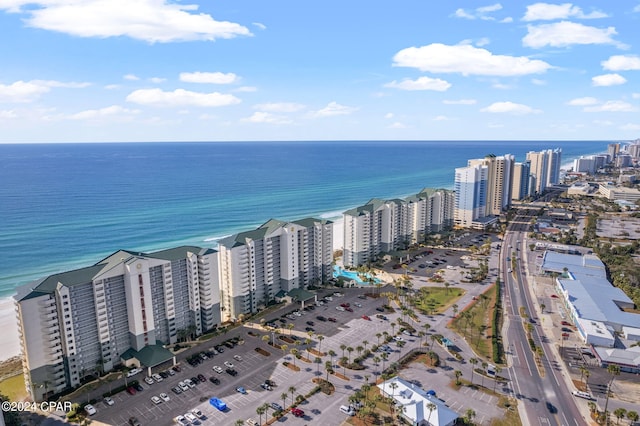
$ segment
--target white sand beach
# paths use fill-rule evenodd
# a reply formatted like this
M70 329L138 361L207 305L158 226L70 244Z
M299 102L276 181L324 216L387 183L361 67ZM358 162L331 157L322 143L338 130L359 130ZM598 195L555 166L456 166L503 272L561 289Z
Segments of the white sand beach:
M12 298L2 298L0 301L0 328L2 331L0 334L0 361L19 355L20 351L17 322L14 304Z

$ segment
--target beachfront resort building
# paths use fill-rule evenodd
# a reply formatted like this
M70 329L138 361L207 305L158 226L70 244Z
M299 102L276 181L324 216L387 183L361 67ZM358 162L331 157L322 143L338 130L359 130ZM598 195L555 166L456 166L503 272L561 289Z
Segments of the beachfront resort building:
M294 289L301 289L327 281L332 278L333 242L333 225L331 221L309 218L296 221L288 222L271 219L256 229L232 235L219 241L220 288L222 301L222 315L224 321L237 319L244 315L254 313L275 299L281 291L288 292Z
M511 195L511 199L517 201L522 200L531 195L529 190L530 186L530 163L525 161L526 162L518 163L514 163Z
M560 176L561 156L562 150L558 148L553 150L549 149L538 152L531 151L526 154L526 159L530 164L530 173L533 182L532 193L542 194L548 186L558 184L560 180Z
M485 210L481 216L499 215L504 211L509 209L511 204L512 180L515 161L515 156L508 154L502 156L489 155L481 159L473 159L468 161L468 167L480 165L487 167L486 180L486 197Z
M214 250L191 246L183 246L152 253L144 253L121 250L91 266L52 275L21 287L15 297L19 327L24 376L27 389L35 401L79 385L84 377L97 371L110 371L119 364L153 366L173 359L173 354L162 346L176 342L187 335L199 335L221 323L218 278L217 254Z
M488 171L488 166L481 164L474 165L455 169L455 176L454 187L455 197L454 224L459 227L468 228L474 227L478 220L485 217L487 191L486 191Z
M343 213L344 221L344 242L343 261L345 266L354 267L374 262L380 254L406 248L410 244L424 240L426 234L437 232L450 228L453 223L453 215L454 195L450 190L425 188L419 193L403 199L395 199L389 200L373 199L363 205L347 211Z
M399 377L395 377L377 385L384 397L393 399L396 407L396 412L409 424L415 426L450 426L454 425L460 416L446 405L443 401L438 398L433 390L426 391L415 384Z

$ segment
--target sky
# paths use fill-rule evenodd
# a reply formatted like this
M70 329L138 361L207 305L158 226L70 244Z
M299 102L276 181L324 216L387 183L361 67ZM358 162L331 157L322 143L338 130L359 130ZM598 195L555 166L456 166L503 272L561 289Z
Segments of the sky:
M640 136L640 0L552 3L512 0L499 3L478 1L282 0L0 0L0 143L57 142L220 141L389 140L633 140Z

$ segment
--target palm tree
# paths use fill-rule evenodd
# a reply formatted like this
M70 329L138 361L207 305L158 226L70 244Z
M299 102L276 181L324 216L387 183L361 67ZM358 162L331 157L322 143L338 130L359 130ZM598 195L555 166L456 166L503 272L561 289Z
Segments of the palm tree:
M256 408L256 414L259 415L259 424L262 424L262 415L266 413L266 409L264 405L261 405Z
M311 342L312 342L310 338L306 338L305 341L306 348L308 356L309 358L310 356L310 350Z
M236 419L235 426L243 426L245 422L243 421L245 420L239 419L237 421Z
M342 344L341 343L340 348L342 351L342 357L344 357L345 348L346 350L347 346L344 344Z
M286 408L286 400L288 396L289 395L285 392L284 391L281 395L281 398L283 402L283 408Z
M453 312L453 316L456 317L458 312L458 306L457 304L453 304L452 307Z
M468 423L471 423L473 419L476 415L476 412L472 409L467 409L465 414L465 418Z
M498 380L502 380L499 376L502 370L502 368L498 366L497 365L494 369L495 371L494 382L494 386L493 390L495 394L495 388L498 381Z
M288 391L291 395L291 405L293 405L294 395L297 389L293 386L290 386L288 389Z
M331 363L333 366L333 358L337 355L334 350L329 350L329 352L328 353L331 359Z
M605 415L607 415L607 411L611 387L616 376L620 374L620 367L617 365L609 364L607 368L607 372L611 375L611 379L609 383L608 382L606 400L604 410Z
M368 350L367 349L367 345L369 344L369 341L367 340L363 340L362 344L364 347L364 351Z
M261 340L266 343L268 343L270 341L270 337L267 335L263 335L265 336L262 336Z
M395 328L397 324L395 322L391 322L390 325L392 329L392 334L395 335Z
M296 326L292 323L288 323L287 326L287 327L289 330L291 336L292 332L292 331L295 327Z
M351 363L350 358L351 354L354 350L354 348L353 348L349 346L348 348L347 346L347 351L349 354L348 361L349 365Z
M543 303L540 304L541 313L545 314L544 313L544 309L545 311L546 305Z
M358 357L360 357L362 352L363 352L364 349L362 345L361 347L360 345L355 348L355 349L358 354Z
M429 415L427 420L427 424L430 424L430 417L433 411L437 408L435 404L431 402L429 403L428 403L426 408L429 410Z
M388 358L388 353L386 352L382 352L380 356L382 358L383 364L382 370L384 373L385 367L385 362Z
M461 384L460 380L460 376L461 378L463 374L462 371L458 370L456 370L455 369L454 374L456 378L456 385L460 386L459 385Z
M329 379L329 375L330 373L333 369L333 365L331 361L326 361L324 366L326 371L326 380L328 383Z
M627 412L627 418L632 422L637 422L640 417L640 416L636 411L632 410Z
M346 356L342 356L340 361L343 367L343 375L346 376L346 366L348 362L348 358Z
M318 347L318 351L321 352L321 345L322 341L326 338L322 335L317 335L317 339L319 343Z
M290 351L290 352L293 356L293 361L295 367L296 364L296 358L297 358L299 354L299 350L296 348L292 348Z
M320 375L319 370L320 364L322 363L322 359L321 358L316 356L313 362L317 364L317 370L316 375Z
M484 377L486 373L486 370L488 366L488 363L486 361L482 361L481 365L483 369L485 374L482 375L482 382L481 386L484 387L483 383L484 381Z
M621 407L614 410L614 414L617 418L617 424L619 424L620 420L620 419L624 418L627 412L627 410Z
M264 403L262 406L265 410L266 417L268 418L269 416L269 410L271 407L268 403Z
M398 384L395 382L393 382L389 384L389 386L392 390L392 391L390 406L391 411L395 405L395 398L394 400L395 392L396 388L397 390Z
M377 342L378 347L380 344L380 339L382 336L382 335L379 331L377 334L376 332Z
M471 382L473 386L473 377L474 373L475 365L477 365L479 361L477 358L470 358L469 361L470 364L472 364L472 367Z

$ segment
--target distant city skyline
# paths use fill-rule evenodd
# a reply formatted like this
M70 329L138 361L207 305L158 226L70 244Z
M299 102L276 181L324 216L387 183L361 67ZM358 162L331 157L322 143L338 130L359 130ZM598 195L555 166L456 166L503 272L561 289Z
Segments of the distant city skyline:
M640 2L490 2L460 1L452 3L410 0L399 6L384 2L325 2L313 4L296 2L222 2L150 0L110 1L86 0L72 5L62 0L8 0L0 3L0 23L6 43L0 49L4 61L0 80L0 143L25 142L221 141L292 140L631 140L640 135L640 97L637 28L640 18Z

